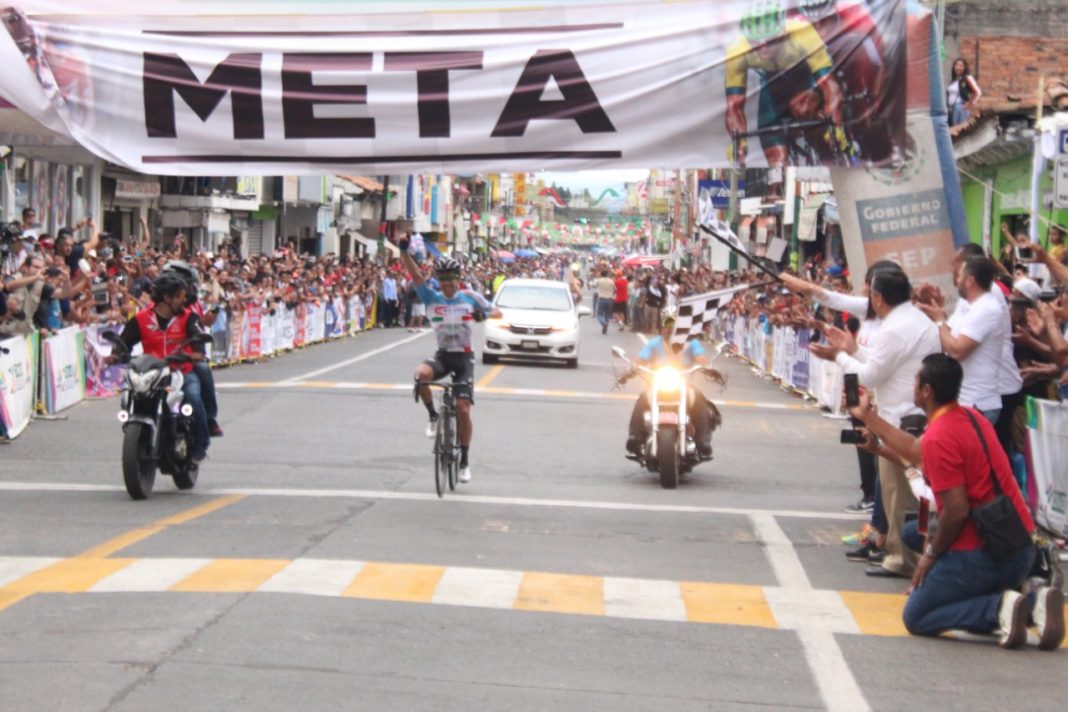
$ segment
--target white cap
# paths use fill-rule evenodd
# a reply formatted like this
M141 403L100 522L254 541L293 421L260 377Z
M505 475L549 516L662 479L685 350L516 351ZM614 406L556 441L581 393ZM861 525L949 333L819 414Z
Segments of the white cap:
M1041 287L1033 280L1029 278L1019 278L1014 283L1014 290L1033 302L1038 302L1041 294Z

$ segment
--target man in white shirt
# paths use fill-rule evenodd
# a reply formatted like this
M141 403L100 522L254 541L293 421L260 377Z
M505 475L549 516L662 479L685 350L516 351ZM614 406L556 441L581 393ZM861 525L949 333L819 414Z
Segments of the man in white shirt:
M956 277L958 292L967 308L958 309L951 320L947 320L945 309L924 303L918 306L938 325L942 350L962 364L964 376L958 400L961 404L979 410L993 425L997 423L1002 408L1001 397L1003 354L1007 344L1011 346L1011 317L1006 303L991 292L997 269L988 257L970 257L959 267Z
M887 271L875 275L871 288L871 304L882 323L870 347L860 347L842 330L831 328L826 331L829 346L815 345L811 350L817 357L835 360L846 373L857 373L860 384L874 391L881 417L907 431L915 432L923 428L923 412L914 403L914 377L926 355L942 351L937 328L921 311L911 304L911 286L907 276L902 271ZM911 576L919 557L904 545L901 538L905 513L917 508L917 500L910 489L903 465L880 456L879 475L882 499L887 516L886 556L881 565L867 571L869 575Z

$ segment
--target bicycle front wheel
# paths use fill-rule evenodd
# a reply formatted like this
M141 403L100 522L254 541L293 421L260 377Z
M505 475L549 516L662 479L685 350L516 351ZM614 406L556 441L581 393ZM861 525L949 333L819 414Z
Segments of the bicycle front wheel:
M459 453L457 427L454 411L450 411L447 421L445 444L448 454L448 484L450 491L454 491L456 487L458 474L459 462Z
M443 497L446 485L446 480L449 467L448 463L447 446L444 423L446 419L444 416L438 418L435 435L434 448L434 457L435 485L437 494L439 498Z

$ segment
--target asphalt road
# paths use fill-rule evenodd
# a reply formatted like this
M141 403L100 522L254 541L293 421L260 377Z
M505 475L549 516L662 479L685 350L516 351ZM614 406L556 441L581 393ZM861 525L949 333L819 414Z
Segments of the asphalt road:
M855 454L837 443L839 425L734 361L719 360L731 380L727 390L705 389L722 407L726 424L715 436L715 456L671 492L622 454L632 396L611 392L609 346L639 347L633 334L602 334L586 319L579 369L514 363L479 368L472 483L438 501L423 409L411 403L412 368L433 350L432 335L383 330L217 373L225 437L215 441L196 490L180 493L162 476L152 499L133 503L122 490L119 456L121 437L114 401L87 402L70 410L63 421L37 422L0 452L0 710L515 710L948 709L1058 709L1067 693L1064 652L1003 651L988 642L909 639L900 624L904 582L870 579L844 558L841 537L862 525L841 508L858 497Z

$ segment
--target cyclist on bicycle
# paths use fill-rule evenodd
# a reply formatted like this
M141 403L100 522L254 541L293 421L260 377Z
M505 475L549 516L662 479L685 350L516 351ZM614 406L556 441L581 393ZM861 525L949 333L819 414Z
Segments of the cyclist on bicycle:
M904 137L894 135L905 123L905 101L900 92L891 92L890 88L902 85L899 75L903 69L903 62L887 61L887 39L864 2L841 3L837 0L801 0L797 12L814 27L822 39L832 59L843 96L843 112L857 141L858 154L861 160L879 163L897 158L898 147L904 143Z
M823 40L810 23L801 17L788 17L782 0L754 0L740 22L741 35L728 48L726 63L726 129L732 140L727 157L738 165L744 165L748 150L744 135L747 131L746 103L749 71L755 71L761 82L758 117L761 144L769 167L781 169L789 157L787 137L773 128L790 120L813 120L822 117L830 120L835 128L829 132L832 141L845 145L840 87L833 74L833 64Z
M438 380L451 373L456 401L458 432L461 448L460 470L458 480L463 483L469 482L472 476L469 460L469 452L473 431L470 409L473 404L474 356L472 345L472 324L489 316L502 316L480 294L460 289L461 266L457 261L445 256L436 262L435 275L440 284L440 291L431 288L426 282L424 274L408 251L410 240L404 237L398 242L402 261L413 281L418 298L426 305L428 318L437 338L437 351L433 357L425 361L416 369L415 380L422 383ZM438 415L435 409L430 388L425 385L418 390L429 415L429 422L426 433L428 437L434 437Z

